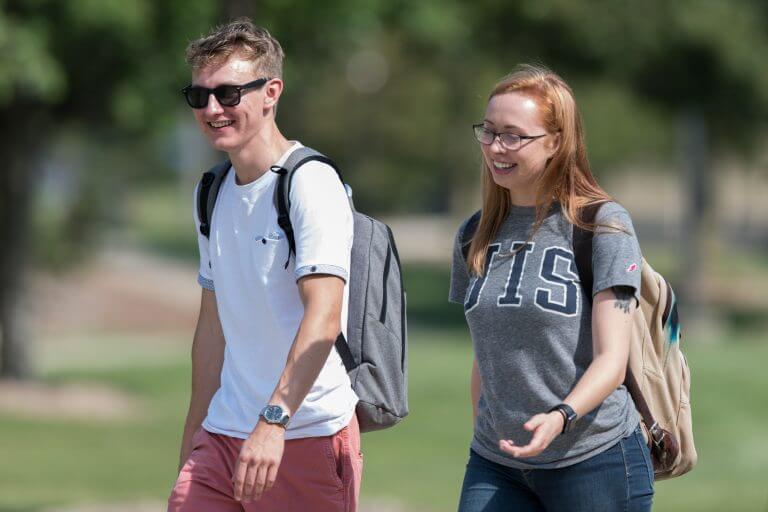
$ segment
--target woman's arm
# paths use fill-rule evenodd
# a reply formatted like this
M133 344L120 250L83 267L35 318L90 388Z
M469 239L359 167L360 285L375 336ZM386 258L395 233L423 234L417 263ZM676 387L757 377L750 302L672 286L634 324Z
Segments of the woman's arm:
M564 400L581 417L593 410L599 405L618 387L623 383L629 356L632 316L636 308L636 301L632 287L618 286L601 292L594 297L592 313L593 361L572 391Z
M593 360L572 391L564 400L581 417L600 405L623 382L628 362L632 321L632 316L636 308L636 301L631 286L618 286L600 292L594 297L592 313ZM559 411L534 415L523 427L534 433L528 445L519 447L509 440L501 440L499 445L502 450L515 457L530 457L540 454L562 430L565 418Z

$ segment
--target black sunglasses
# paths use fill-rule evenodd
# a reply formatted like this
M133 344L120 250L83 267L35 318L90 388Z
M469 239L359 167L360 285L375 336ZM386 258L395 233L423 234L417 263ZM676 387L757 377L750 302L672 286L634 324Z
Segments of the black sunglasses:
M243 90L259 88L272 78L260 78L260 79L241 85L221 85L212 89L194 85L189 85L181 90L184 95L189 106L195 109L201 109L207 106L210 93L214 95L221 106L235 106L240 103Z

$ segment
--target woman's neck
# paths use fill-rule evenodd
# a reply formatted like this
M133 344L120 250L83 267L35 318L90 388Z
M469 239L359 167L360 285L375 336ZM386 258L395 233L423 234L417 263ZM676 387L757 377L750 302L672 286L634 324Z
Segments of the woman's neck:
M535 207L543 203L534 190L522 190L518 189L512 190L510 188L509 193L510 203L512 206L523 207Z

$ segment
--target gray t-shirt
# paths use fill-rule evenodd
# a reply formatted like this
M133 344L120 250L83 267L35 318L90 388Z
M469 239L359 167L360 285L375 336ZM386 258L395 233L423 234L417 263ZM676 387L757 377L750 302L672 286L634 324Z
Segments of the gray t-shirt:
M522 427L533 415L544 412L563 401L576 385L593 359L591 304L584 295L573 254L573 230L556 203L531 242L526 243L535 219L534 207L513 207L488 250L485 276L470 276L460 249L465 220L456 236L449 300L463 305L480 371L482 384L472 449L488 460L511 467L529 469L565 467L587 459L607 449L634 430L640 420L626 387L621 386L610 394L601 405L578 420L571 432L557 436L541 455L517 460L498 448L499 439L511 439L519 446L527 444L532 436ZM599 227L593 238L593 294L615 286L630 286L639 297L641 255L630 217L620 205L610 202L601 207L596 218L597 225L620 226L627 232ZM514 257L510 250L526 244Z

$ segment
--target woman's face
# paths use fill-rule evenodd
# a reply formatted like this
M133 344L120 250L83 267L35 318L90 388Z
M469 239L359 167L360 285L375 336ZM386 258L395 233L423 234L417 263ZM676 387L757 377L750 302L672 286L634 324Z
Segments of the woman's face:
M514 202L535 200L535 180L544 170L548 159L555 154L559 141L559 134L549 134L543 126L538 106L532 97L516 92L509 92L493 96L488 103L483 124L484 128L497 134L506 133L522 136L534 137L546 135L535 139L522 139L516 148L505 147L498 136L489 144L480 144L484 160L496 185L509 189Z

